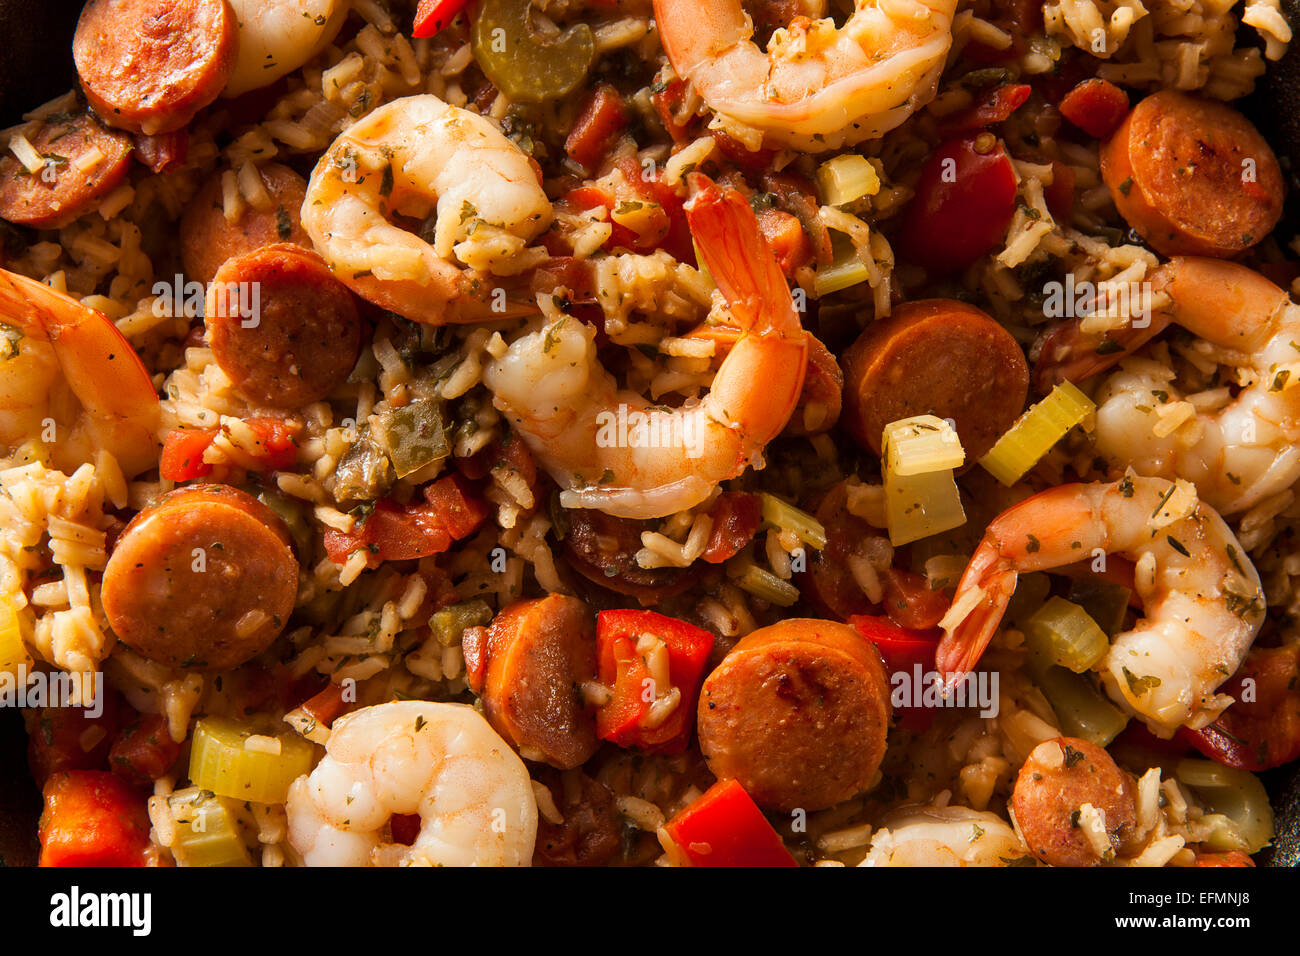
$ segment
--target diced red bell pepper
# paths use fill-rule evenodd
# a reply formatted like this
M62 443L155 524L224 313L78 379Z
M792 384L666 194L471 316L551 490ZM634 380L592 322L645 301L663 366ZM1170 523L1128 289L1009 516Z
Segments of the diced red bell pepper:
M1007 120L1030 96L1032 89L1028 84L1003 84L988 92L981 101L964 110L945 119L940 127L942 135L951 136L985 128Z
M368 551L367 566L373 568L386 561L414 560L449 550L452 542L473 534L487 517L487 509L482 499L468 490L464 479L457 475L449 475L423 488L424 501L401 505L389 499L381 499L365 519L347 533L333 528L325 532L323 543L332 562L343 564L355 550L362 548Z
M812 243L797 217L784 211L769 207L759 211L757 218L759 229L787 278L793 278L798 269L811 263L814 257Z
M612 141L627 124L627 111L622 97L610 83L602 82L590 93L565 142L565 152L587 170L595 170L600 164Z
M601 611L598 616L597 629L598 672L600 681L614 691L612 699L596 711L598 737L626 748L637 748L650 753L677 754L685 751L695 720L697 697L714 640L712 633L677 619L649 611L627 609ZM649 633L667 645L670 687L655 687L644 657L635 650L639 637ZM681 696L675 709L657 726L652 728L642 725L654 701L676 688Z
M412 36L416 38L432 37L449 25L458 13L468 4L468 0L420 0L413 22Z
M705 550L701 556L704 561L715 564L724 562L734 556L752 540L762 521L760 500L757 495L744 492L723 492L711 508L712 528Z
M853 615L846 622L875 645L884 660L888 674L905 673L912 679L918 666L922 677L934 670L936 650L943 633L939 628L913 629L901 627L885 617L868 615ZM914 732L923 732L934 719L934 710L904 704L895 706L894 710L899 719L899 727Z
M53 775L44 786L44 808L39 827L41 850L39 865L43 867L83 866L98 867L145 866L145 852L149 845L149 822L145 796L120 778L109 772L89 770L73 770Z
M327 728L331 726L334 720L348 708L348 703L344 699L344 689L342 685L331 682L328 686L301 704L300 708L319 724Z
M111 771L132 783L149 786L174 766L184 745L173 740L170 733L168 720L160 714L141 714L135 723L125 729L115 740L109 753L109 764Z
M936 627L949 608L950 603L944 592L931 590L924 575L897 568L889 568L883 572L884 609L891 621L903 628L923 630Z
M1130 100L1124 91L1109 81L1093 77L1080 82L1059 103L1060 112L1067 120L1090 136L1099 139L1106 139L1115 131L1128 113Z
M923 166L914 197L905 210L899 248L905 258L941 275L962 270L996 247L1004 238L1014 213L1017 182L1011 160L1000 143L982 152L975 147L981 136L967 136L942 143Z
M389 820L392 837L394 842L407 846L413 845L419 834L422 824L422 818L417 814L394 814Z
M798 865L773 827L740 784L732 778L718 782L669 821L665 828L682 855L694 866L771 867L790 867Z
M1218 690L1235 698L1235 702L1214 722L1198 730L1181 728L1177 736L1207 757L1229 767L1257 772L1286 764L1300 756L1300 645L1292 644L1279 647L1254 647L1235 675Z
M690 139L689 130L692 118L687 118L686 123L679 123L676 117L685 102L686 84L681 78L675 77L663 85L662 89L652 93L651 102L666 130L675 143L684 143Z

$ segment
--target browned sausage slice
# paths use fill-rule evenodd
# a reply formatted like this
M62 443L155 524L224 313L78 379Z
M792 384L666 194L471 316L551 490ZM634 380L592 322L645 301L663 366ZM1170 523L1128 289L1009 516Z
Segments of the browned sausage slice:
M205 284L211 281L222 264L228 259L267 245L286 241L312 249L312 243L300 224L300 211L305 198L307 182L290 168L279 164L267 164L258 170L274 205L268 211L261 211L246 205L238 219L233 222L227 221L223 209L222 175L218 173L200 189L182 220L180 233L182 261L188 278Z
M523 757L567 770L580 766L597 750L595 713L585 706L580 685L596 677L596 651L594 618L585 603L573 597L553 593L546 598L516 601L501 611L488 628L467 630L464 650L472 689L482 697L485 713L493 727L518 749Z
M295 605L299 566L290 548L289 533L278 517L262 503L233 487L214 484L188 487L171 492L135 516L117 539L103 576L102 603L112 629L123 642L147 658L173 667L214 671L234 668L265 650L283 630Z
M45 159L47 166L35 174L31 173L10 153L0 160L0 218L36 228L59 228L93 208L96 202L125 181L130 165L132 139L125 134L107 129L87 112L44 123L40 129L28 137L33 148Z
M298 408L324 398L346 379L357 360L361 345L361 322L351 292L333 275L318 254L293 244L283 243L259 249L228 260L218 271L208 289L205 318L208 342L220 367L244 396L255 403L280 408Z
M1244 116L1222 103L1195 98L1177 91L1163 90L1142 100L1100 150L1102 176L1121 215L1154 249L1167 256L1184 255L1233 257L1271 234L1282 213L1284 189L1280 167L1266 140Z
M908 302L896 307L890 317L874 322L844 354L845 375L844 421L851 434L879 456L884 426L901 419L926 414L954 421L969 463L981 458L1023 411L1028 389L1028 368L1021 347L1007 331L981 309L955 300L933 299Z
M1053 866L1091 866L1103 863L1103 856L1118 850L1133 834L1136 823L1136 805L1128 775L1122 771L1104 749L1078 738L1063 737L1042 742L1032 751L1019 772L1012 798L1012 809L1027 844L1035 855ZM1104 815L1105 840L1111 849L1099 851L1086 836L1087 821L1082 818L1084 804L1090 804Z
M751 633L736 644L703 684L698 711L699 745L711 771L720 779L735 778L762 807L784 811L824 809L868 789L883 757L890 715L889 686L884 664L875 648L847 625L818 619L789 619Z
M542 866L599 866L608 861L619 849L621 824L613 793L606 786L579 770L562 773L543 767L533 778L549 790L558 811L563 819L557 824L543 816L539 818L533 863Z
M82 10L73 41L73 55L81 85L92 108L113 126L148 135L175 131L187 125L197 112L218 97L235 65L238 40L238 22L226 0L89 0Z

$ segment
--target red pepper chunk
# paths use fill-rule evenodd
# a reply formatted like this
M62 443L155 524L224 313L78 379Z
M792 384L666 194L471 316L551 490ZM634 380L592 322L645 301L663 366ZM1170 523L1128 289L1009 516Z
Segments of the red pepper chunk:
M160 458L160 475L165 479L181 482L207 476L213 472L215 466L203 460L203 455L219 433L219 429L178 429L168 433ZM300 427L276 418L254 418L244 422L255 435L258 447L253 455L260 471L282 470L292 467L297 461L297 445L295 439Z
M1076 85L1059 103L1060 112L1069 122L1094 138L1105 139L1117 129L1129 111L1129 99L1124 91L1108 81L1097 78L1089 78Z
M413 38L425 38L434 36L448 25L467 4L469 0L420 0L414 19L412 34Z
M789 867L798 865L775 830L740 784L733 779L718 782L669 821L665 828L682 855L694 866Z
M696 705L705 667L714 642L713 634L679 620L655 612L628 609L600 611L597 623L598 676L601 682L612 689L614 697L597 711L597 736L626 748L636 747L648 753L675 754L685 751L694 723ZM670 687L656 687L643 655L635 647L644 633L662 640L668 650ZM654 727L643 726L654 701L675 689L680 693L678 704L663 722Z
M85 866L96 867L145 866L144 854L149 845L149 822L145 796L118 777L105 771L74 770L53 775L44 787L45 808L38 827L42 848L38 864L43 867Z
M908 675L909 680L914 679L918 665L922 676L934 670L936 649L943 633L938 627L915 629L902 627L885 617L868 615L853 615L846 622L875 645L884 660L890 675L900 673ZM934 710L904 704L895 704L894 710L901 728L913 732L923 732L934 719Z
M945 120L941 126L942 135L953 135L982 129L1007 120L1013 112L1025 103L1031 94L1032 88L1026 84L1003 84L994 89L978 103Z
M109 765L113 773L132 783L151 786L153 782L167 773L179 758L183 745L171 737L167 718L159 714L143 714L116 738L109 753Z
M600 83L589 96L565 142L565 152L588 171L596 169L612 141L627 124L627 113L621 96L610 83Z
M884 609L889 619L902 628L918 630L923 630L936 627L949 608L950 603L944 592L930 589L925 577L917 573L890 567L883 574Z
M324 544L331 561L344 564L352 553L363 548L368 552L367 566L373 568L386 561L414 560L447 551L454 542L474 533L487 517L486 505L477 496L466 490L464 479L456 475L449 475L423 489L425 501L401 505L389 499L379 500L370 514L347 533L333 528L325 532Z

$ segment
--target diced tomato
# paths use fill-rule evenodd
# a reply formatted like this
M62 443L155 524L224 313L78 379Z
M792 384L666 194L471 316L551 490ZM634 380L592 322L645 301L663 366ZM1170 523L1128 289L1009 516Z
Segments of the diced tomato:
M1003 84L989 91L980 102L944 120L940 128L943 136L951 136L985 128L1004 121L1016 110L1026 102L1033 90L1028 84Z
M135 784L150 785L169 771L180 756L182 745L171 738L167 719L159 714L142 714L116 738L109 753L109 765L112 772Z
M896 568L890 568L883 572L884 608L890 620L902 627L912 629L926 629L936 627L949 608L950 602L942 591L931 590L924 575Z
M560 289L564 289L571 303L589 305L596 302L596 289L594 272L590 263L565 254L553 254L551 258L538 267L533 276L530 288L535 293L553 294ZM549 231L546 235L555 235Z
M581 212L601 206L609 210L612 218L628 220L626 213L635 212L635 220L641 227L635 231L622 222L613 221L609 247L626 247L634 252L647 253L662 247L681 261L694 264L694 248L682 200L673 188L663 183L661 169L640 166L635 157L626 157L615 164L622 175L622 182L611 186L591 183L571 189L563 198L563 202Z
M813 249L815 260L822 265L830 263L833 257L830 233L820 218L820 207L816 187L808 178L788 170L779 173L770 171L763 174L761 181L762 188L774 196L777 207L798 219Z
M711 508L712 528L709 540L701 557L707 562L716 564L724 562L734 556L752 540L761 523L761 502L757 495L743 492L723 492Z
M134 138L134 147L133 152L136 159L156 173L171 171L185 163L188 155L189 138L187 128L168 133L152 135L137 134Z
M218 434L218 429L178 429L168 433L160 458L160 477L174 481L188 481L211 474L215 466L204 461L203 456ZM274 418L253 418L244 422L255 434L258 446L253 456L262 471L272 471L290 468L296 463L298 450L295 439L301 427L297 424Z
M335 719L347 709L347 703L344 698L344 689L342 685L331 682L328 686L300 705L301 709L319 724L325 727L330 727Z
M742 143L722 130L712 130L711 134L720 153L732 163L749 174L756 175L770 169L777 150L769 148L761 148L756 151L751 151Z
M1227 766L1250 771L1261 771L1286 764L1300 756L1300 643L1273 648L1255 647L1250 651L1240 670L1218 690L1235 698L1235 702L1214 722L1199 730L1180 728L1179 737L1207 757Z
M917 183L915 196L906 209L899 244L904 257L938 274L957 272L973 263L1003 240L1014 213L1017 180L1009 157L1000 143L982 153L975 148L980 137L969 136L942 143L925 163Z
M425 38L434 36L448 25L467 4L469 0L420 0L414 19L412 34L413 38Z
M635 747L650 753L678 754L685 750L694 724L697 699L704 669L714 642L713 634L680 620L650 611L628 610L600 611L596 628L599 680L614 691L612 699L597 710L597 731L600 738L624 747ZM665 643L668 652L670 687L656 687L644 658L636 649L639 638L646 633ZM648 728L642 725L654 701L671 692L674 687L679 693L679 701L675 709L656 727Z
M814 254L812 244L798 218L784 211L766 207L759 212L757 218L760 231L787 278L793 278L796 271L813 260Z
M875 645L884 660L889 674L905 673L913 680L918 668L922 677L934 670L936 649L944 633L936 627L925 629L913 629L902 627L883 616L855 615L848 618L847 623ZM917 733L923 732L935 718L933 709L908 705L897 705L894 710L901 728Z
M598 167L612 141L627 124L627 112L622 97L610 83L602 82L590 93L565 142L565 151L573 159L589 171Z
M675 188L663 182L663 170L657 165L651 173L633 157L626 157L617 163L630 187L644 198L657 203L667 216L668 224L667 232L658 245L680 261L691 265L695 264L694 245L682 198L677 193Z
M90 770L73 770L53 775L44 786L44 809L38 829L42 848L38 864L43 867L89 866L94 867L145 866L144 854L149 845L149 823L145 796L112 773Z
M789 867L798 865L773 827L740 784L732 778L717 783L666 823L666 829L675 845L693 866L767 867Z
M213 466L203 461L203 455L217 435L217 429L177 429L167 434L160 458L160 476L165 479L178 482L188 481L211 474Z
M27 757L33 779L41 786L51 775L62 771L100 769L105 767L110 749L121 726L121 703L116 691L105 688L102 694L103 700L102 711L98 717L88 716L85 708L54 706L42 708L29 736Z
M673 79L663 84L661 89L652 93L651 102L665 128L675 143L684 143L690 139L688 132L691 118L688 118L686 123L679 123L676 117L684 104L686 88L685 81L675 76Z
M1077 85L1060 101L1059 110L1068 121L1092 137L1102 139L1109 137L1121 123L1129 111L1129 99L1124 91L1108 81L1097 78L1088 78Z
M1052 160L1052 183L1044 189L1044 197L1049 210L1055 219L1062 221L1067 220L1073 208L1075 197L1074 190L1076 177L1073 168L1057 160Z
M418 837L422 824L421 817L417 814L395 814L389 819L393 842L408 846L412 846Z
M411 560L445 552L453 542L472 534L487 517L486 505L478 496L468 491L463 479L456 475L449 475L423 488L424 501L401 505L389 499L378 500L369 515L349 532L332 529L325 532L324 545L331 560L342 565L355 550L363 548L368 552L367 566L373 568L386 561Z

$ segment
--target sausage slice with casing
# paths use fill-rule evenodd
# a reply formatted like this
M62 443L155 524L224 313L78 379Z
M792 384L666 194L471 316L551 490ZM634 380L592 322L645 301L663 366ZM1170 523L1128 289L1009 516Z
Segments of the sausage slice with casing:
M925 413L953 421L969 463L981 458L1022 413L1028 392L1029 374L1023 351L1012 335L981 309L955 300L931 299L902 303L890 315L871 324L845 353L844 423L853 436L879 456L886 424Z
M103 127L92 115L84 113L48 121L29 137L31 145L48 165L33 175L10 152L0 159L0 219L41 229L60 228L96 206L97 202L125 181L130 167L133 144L129 135Z
M121 641L145 657L171 667L213 671L232 669L267 649L284 628L295 605L299 567L290 547L290 536L282 521L265 505L236 488L215 484L184 487L163 496L133 519L118 538L105 568L102 585L102 603L111 627Z
M720 779L735 778L761 807L780 811L825 809L869 788L884 756L891 709L889 683L883 661L873 645L846 624L818 619L790 619L755 631L738 642L703 684L698 711L699 745L712 773Z
M526 758L566 770L580 766L597 750L595 714L585 706L581 686L596 677L596 645L594 619L585 602L567 595L552 594L545 598L515 601L500 612L488 628L467 628L462 642L470 688L481 695L488 722Z
M294 244L282 243L257 249L228 260L218 271L208 290L204 316L208 342L217 363L244 396L255 403L280 408L298 408L325 398L348 377L359 355L361 344L361 321L351 292L332 274L318 254Z
M92 108L110 125L145 135L171 132L186 126L198 111L218 97L235 65L238 40L238 22L226 0L89 0L82 10L73 39L73 55L81 85Z
M1197 98L1172 90L1163 90L1144 98L1100 149L1101 173L1120 215L1157 251L1167 256L1186 255L1233 257L1267 237L1279 221L1283 209L1284 189L1280 165L1265 139L1243 115L1222 103Z

